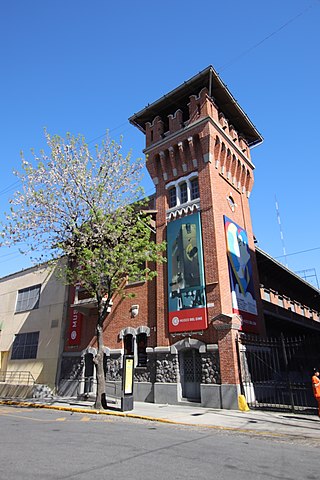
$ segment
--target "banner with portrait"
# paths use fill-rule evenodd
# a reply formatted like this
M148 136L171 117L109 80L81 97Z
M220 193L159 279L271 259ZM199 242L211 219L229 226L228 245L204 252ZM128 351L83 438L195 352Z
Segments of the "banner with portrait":
M242 318L242 329L245 331L255 332L257 325L257 304L255 298L250 251L248 243L248 239L246 231L230 219L225 216L224 221L228 259L229 273L232 301L233 312L239 314Z
M167 226L167 249L168 271L168 296L169 318L169 332L199 331L207 328L207 319L202 245L200 213L197 213L172 221Z

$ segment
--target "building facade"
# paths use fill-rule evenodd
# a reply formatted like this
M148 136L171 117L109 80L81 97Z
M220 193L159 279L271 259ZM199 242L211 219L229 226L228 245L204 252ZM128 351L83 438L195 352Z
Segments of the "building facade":
M124 353L133 355L135 371L134 399L141 401L175 404L191 402L214 408L236 409L243 384L241 377L240 359L252 345L239 347L239 338L254 336L262 338L284 335L320 336L320 303L319 290L313 287L257 247L254 240L249 201L254 182L254 169L250 149L263 141L262 137L212 67L208 67L193 78L131 117L130 122L141 130L146 139L146 166L157 190L148 205L154 218L155 241L167 241L167 263L157 265L157 276L150 283L140 279L128 282L125 288L135 298L115 296L104 326L104 365L107 384L107 396L120 396ZM26 271L1 280L0 319L3 323L0 340L2 370L26 369L32 371L38 382L54 386L58 380L58 394L65 396L79 396L95 394L96 302L79 288L70 287L68 291L44 270L40 271ZM32 358L15 358L16 353L29 338L28 334L33 334ZM253 392L252 375L246 375L248 391Z
M22 384L28 382L31 386L35 381L41 393L40 385L44 385L47 391L55 389L57 382L57 375L61 353L61 347L64 334L65 317L68 297L68 290L55 275L54 271L46 265L25 270L0 279L0 367L2 384Z
M282 288L294 277L297 283L291 294L299 297L299 285L305 284L304 295L308 297L310 286L255 247L250 212L249 199L254 180L250 148L262 142L262 137L213 69L209 67L190 80L130 118L130 122L145 134L147 167L156 189L152 209L155 215L156 241L167 241L167 264L157 265L157 277L151 282L129 283L126 288L136 295L134 299L114 298L112 308L105 324L105 368L108 394L119 392L123 353L133 354L135 358L135 400L175 404L190 401L217 408L237 408L240 389L239 354L236 340L239 332L252 335L267 336L267 330L280 333L272 319L284 316L278 311L271 317L269 303L265 301L264 290L281 278ZM61 371L61 392L66 392L71 387L80 394L94 390L95 321L95 305L93 300L82 298L83 292L76 292L73 305L80 313L80 332L66 338ZM319 330L319 296L309 306L313 311L312 323L308 318L310 330ZM267 266L275 272L280 268L282 277L275 273L272 277L266 273ZM260 286L259 276L271 284L267 286Z

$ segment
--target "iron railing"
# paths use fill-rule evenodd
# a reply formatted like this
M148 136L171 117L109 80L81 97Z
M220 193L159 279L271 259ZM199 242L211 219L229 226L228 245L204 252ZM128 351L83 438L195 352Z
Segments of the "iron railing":
M2 383L16 385L33 385L35 384L35 380L33 376L30 371L0 371L0 382Z
M286 338L282 335L277 338L265 338L250 336L242 334L239 338L239 354L241 381L243 392L250 407L265 409L273 409L306 412L315 410L316 404L312 391L311 382L312 368L320 362L319 338L306 337Z

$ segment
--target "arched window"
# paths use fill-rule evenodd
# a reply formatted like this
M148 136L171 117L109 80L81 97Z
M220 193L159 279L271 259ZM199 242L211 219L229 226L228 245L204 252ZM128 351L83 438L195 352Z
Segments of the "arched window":
M132 334L126 334L124 337L124 353L127 355L134 355L134 339Z

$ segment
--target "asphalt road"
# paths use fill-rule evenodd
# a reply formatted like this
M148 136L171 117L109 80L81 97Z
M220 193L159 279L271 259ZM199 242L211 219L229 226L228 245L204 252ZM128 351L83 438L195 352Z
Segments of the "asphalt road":
M123 479L138 480L147 479L200 480L209 478L216 480L261 480L270 479L293 480L316 480L320 479L319 444L287 438L279 440L271 437L240 434L235 432L214 430L208 428L172 425L118 417L79 414L60 411L0 406L0 480L46 480Z

